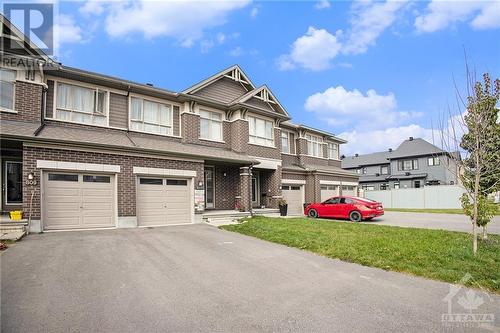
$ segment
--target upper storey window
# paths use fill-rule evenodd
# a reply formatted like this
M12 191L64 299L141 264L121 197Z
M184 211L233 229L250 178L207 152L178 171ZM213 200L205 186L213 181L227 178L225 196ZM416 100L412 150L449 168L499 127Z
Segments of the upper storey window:
M222 129L222 114L218 112L213 112L205 110L200 110L200 138L205 139L217 141L222 141L223 136Z
M338 160L339 158L339 145L336 143L328 143L328 158L330 159L334 159Z
M322 138L317 136L306 134L305 139L306 137L308 150L308 155L315 157L320 157L320 158L324 157L323 154L323 142Z
M107 125L107 109L108 92L100 89L94 89L63 83L58 83L57 88L57 100L55 117L57 119L81 123L97 125Z
M290 152L290 141L289 132L283 131L281 131L281 152L284 153L289 154Z
M273 122L259 118L248 116L249 128L249 142L255 144L267 146L272 147L274 146L274 137Z
M1 68L0 71L0 84L1 82L0 91L0 109L10 110L14 110L14 92L16 76L16 71Z
M130 126L132 130L134 130L156 134L167 135L173 135L173 123L172 106L167 104L163 104L139 98L131 97L131 107Z

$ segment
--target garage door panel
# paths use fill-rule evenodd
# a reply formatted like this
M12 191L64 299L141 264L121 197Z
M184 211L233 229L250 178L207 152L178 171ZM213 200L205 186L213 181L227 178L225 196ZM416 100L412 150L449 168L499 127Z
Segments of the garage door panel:
M166 178L161 181L159 180L139 178L137 201L137 206L138 224L142 226L155 225L182 224L191 222L191 195L190 186L191 182L187 180L172 179ZM155 185L149 184L145 182L155 182Z
M115 197L114 176L101 175L91 176L79 174L66 175L62 174L46 173L44 180L44 200L43 204L44 216L44 228L49 230L54 229L88 228L101 227L109 227L115 225ZM92 179L103 180L109 180L109 182L82 181L89 178Z
M288 185L284 184L282 191L283 197L286 201L288 205L288 215L303 215L303 208L304 196L303 185Z

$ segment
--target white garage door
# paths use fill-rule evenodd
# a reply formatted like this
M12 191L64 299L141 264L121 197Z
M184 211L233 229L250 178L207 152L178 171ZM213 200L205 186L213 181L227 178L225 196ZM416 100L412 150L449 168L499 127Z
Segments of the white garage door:
M342 195L345 196L357 196L357 186L345 185L343 185L342 188Z
M191 205L190 184L192 180L182 179L172 179L158 178L140 177L138 182L137 201L137 213L138 225L143 226L157 226L162 225L191 223L191 215L194 208Z
M282 191L283 197L286 201L288 205L288 215L302 215L303 213L304 193L303 189L303 185L282 185Z
M339 194L339 185L321 185L321 200L322 202L332 197L340 195Z
M112 227L115 226L115 189L114 182L115 180L113 175L103 175L72 173L44 172L43 213L43 223L46 230L66 229Z

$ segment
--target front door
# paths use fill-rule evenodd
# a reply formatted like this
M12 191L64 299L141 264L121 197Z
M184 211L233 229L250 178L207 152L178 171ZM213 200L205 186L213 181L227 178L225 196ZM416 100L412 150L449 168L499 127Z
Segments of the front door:
M4 210L9 210L9 206L18 206L22 204L22 161L4 161L4 172L2 176L3 184L2 183L3 191L3 206Z
M253 171L252 173L251 186L251 191L252 207L259 207L260 205L260 179L259 174L257 171Z
M212 167L206 167L204 172L205 194L205 208L212 209L215 207L214 204L215 199L214 186L214 168Z

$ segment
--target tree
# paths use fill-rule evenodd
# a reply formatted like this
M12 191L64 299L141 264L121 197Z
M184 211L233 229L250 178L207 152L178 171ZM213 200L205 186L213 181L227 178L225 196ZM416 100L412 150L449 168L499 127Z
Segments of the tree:
M474 82L472 92L467 98L466 111L462 118L466 130L460 141L460 147L466 152L467 157L463 159L461 164L462 168L461 181L467 192L466 197L462 197L462 205L466 213L471 219L473 230L473 253L477 254L477 226L483 225L483 233L486 237L486 226L489 221L487 195L492 192L500 190L500 137L499 110L497 106L500 96L500 80L496 79L493 84L488 74L483 74L483 82Z

